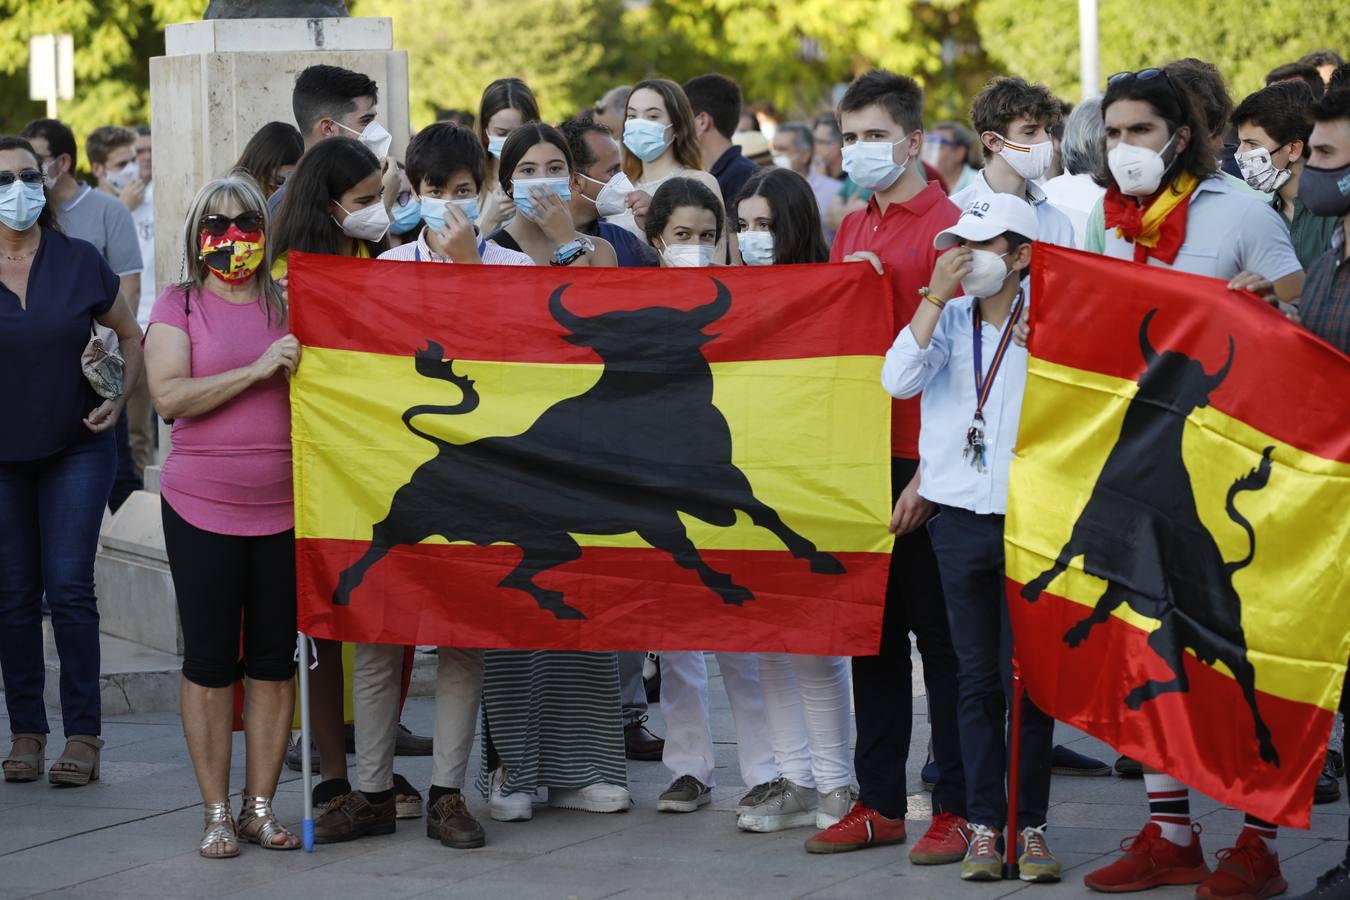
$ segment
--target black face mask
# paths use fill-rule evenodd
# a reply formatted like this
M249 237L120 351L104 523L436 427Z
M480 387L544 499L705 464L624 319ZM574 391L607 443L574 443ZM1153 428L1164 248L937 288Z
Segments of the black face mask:
M1300 177L1298 197L1311 212L1318 216L1342 217L1350 213L1350 163L1338 168L1330 169L1317 168L1306 164Z

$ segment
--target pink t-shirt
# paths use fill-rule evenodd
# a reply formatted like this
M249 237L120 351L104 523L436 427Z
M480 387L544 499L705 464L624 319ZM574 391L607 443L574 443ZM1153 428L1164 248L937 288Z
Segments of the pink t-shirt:
M177 419L172 426L172 449L162 468L161 495L185 521L203 530L230 535L271 535L294 528L288 383L280 372L265 382L255 384L206 415ZM155 301L149 327L161 323L189 334L191 349L191 376L198 379L249 365L288 330L273 312L270 324L261 300L245 304L231 303L212 293L209 284L205 290L194 290L186 309L183 289L171 286Z

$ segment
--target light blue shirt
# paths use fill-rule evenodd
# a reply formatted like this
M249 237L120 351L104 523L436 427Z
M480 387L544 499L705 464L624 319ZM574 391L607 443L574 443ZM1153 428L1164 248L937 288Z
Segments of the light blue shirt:
M1018 429L1028 363L1027 350L1011 341L993 384L984 410L986 471L982 473L963 457L967 431L972 423L976 407L972 329L972 296L961 296L945 304L928 347L920 349L908 325L900 333L884 359L881 384L893 396L904 400L921 392L922 422L919 441L920 465L920 495L934 503L963 508L979 514L1006 514L1009 474ZM998 344L1002 330L981 322L982 360L986 375ZM1030 304L1029 279L1022 283ZM1005 328L1014 326L1010 316Z

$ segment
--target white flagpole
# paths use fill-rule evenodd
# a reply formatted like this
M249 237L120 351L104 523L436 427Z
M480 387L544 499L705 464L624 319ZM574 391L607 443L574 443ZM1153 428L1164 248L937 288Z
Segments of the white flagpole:
M303 845L305 851L312 854L314 845L314 826L312 796L313 782L311 766L310 708L309 679L310 664L309 655L309 638L302 632L297 633L297 649L301 722L301 750L304 817L302 823Z
M1081 100L1101 95L1098 29L1098 0L1079 0L1080 64Z

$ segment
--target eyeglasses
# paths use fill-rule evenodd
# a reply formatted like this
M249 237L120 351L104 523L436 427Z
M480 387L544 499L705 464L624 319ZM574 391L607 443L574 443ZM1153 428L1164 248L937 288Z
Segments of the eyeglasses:
M933 134L929 134L925 136L925 143L937 144L943 146L965 146L958 141L949 139L941 135Z
M26 169L17 174L8 171L0 172L0 187L7 187L13 184L17 180L26 185L41 185L44 179L42 173L34 169Z
M223 237L233 224L242 232L254 232L262 229L264 222L264 217L262 213L254 211L247 211L233 218L217 213L209 214L202 217L200 223L202 230L215 237Z

